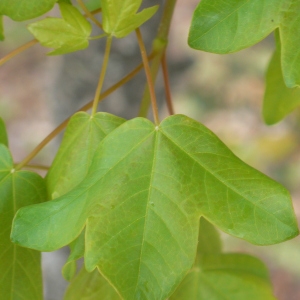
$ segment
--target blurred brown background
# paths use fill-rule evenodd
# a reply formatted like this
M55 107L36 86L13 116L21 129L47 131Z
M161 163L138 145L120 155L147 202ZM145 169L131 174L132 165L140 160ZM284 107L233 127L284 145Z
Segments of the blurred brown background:
M278 124L270 127L265 125L261 117L261 111L264 88L264 74L274 46L272 35L253 47L237 53L223 56L196 51L189 48L187 44L187 37L192 14L198 1L192 0L178 0L171 29L168 56L173 98L176 113L185 114L203 123L220 137L235 154L249 164L280 182L290 190L298 220L300 220L300 138L299 110L295 112ZM0 115L6 122L9 135L10 146L16 162L20 161L49 133L62 121L93 97L101 65L104 40L92 41L89 49L60 57L51 57L44 55L50 50L35 46L8 62L0 68ZM224 247L226 251L238 251L256 255L266 263L270 270L276 296L281 300L300 300L300 237L281 244L267 247L258 247L224 234ZM135 80L111 96L100 105L100 109L128 118L135 117L144 86L144 76L142 71ZM134 35L130 35L127 39L114 42L106 83L106 87L113 84L141 61ZM44 254L46 300L59 300L66 285L60 274L60 269L67 256L67 250ZM0 58L32 38L26 27L26 22L16 24L5 17L5 28L6 40L0 44ZM61 137L58 137L35 158L34 162L49 166L56 152ZM149 49L157 28L158 13L155 19L142 28ZM160 119L168 115L164 100L162 80L158 80L157 91L160 104ZM163 1L144 0L144 5L149 6ZM56 9L48 15L58 15Z

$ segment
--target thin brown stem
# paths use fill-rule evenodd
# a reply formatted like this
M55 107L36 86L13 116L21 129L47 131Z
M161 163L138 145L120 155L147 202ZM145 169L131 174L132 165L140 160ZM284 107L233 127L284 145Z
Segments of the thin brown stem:
M153 82L155 82L161 62L162 55L166 48L168 43L168 36L171 22L174 10L176 4L176 0L166 0L164 6L163 12L157 35L153 43L152 52L156 52L157 54L151 65L151 73ZM150 99L149 90L146 86L143 96L139 112L139 116L143 117L147 116L148 110L151 102Z
M92 117L97 111L97 109L103 85L108 63L110 52L112 41L112 36L108 36L107 38L105 52L104 57L98 84L97 87L95 95L94 100L92 111Z
M165 89L166 97L166 101L168 109L170 115L172 115L174 114L174 110L171 93L169 77L167 63L166 55L166 51L165 51L162 57L162 62L161 60L163 74Z
M71 117L69 117L64 121L47 136L32 152L25 157L23 161L18 164L14 169L19 170L26 166L42 149L66 127ZM99 102L103 100L112 93L123 85L129 81L140 72L143 68L143 64L141 63L132 71L120 80L119 82L112 86L100 95L99 100ZM91 108L92 108L93 104L93 100L86 104L78 110L75 112L84 111L85 111ZM156 55L152 53L147 59L152 60L155 56Z
M151 74L151 72L148 59L147 57L147 53L145 47L140 30L138 27L136 30L136 34L143 62L146 75L149 88L153 112L154 120L156 125L160 124L159 123L159 116L158 111L156 98L155 94L155 90Z
M39 42L35 39L34 39L12 51L8 54L2 58L0 60L0 66L4 64L6 62L20 53L21 53L34 45L38 43Z
M48 171L50 168L51 167L37 164L26 164L28 165L24 166L24 168L33 169ZM18 165L18 163L15 163L15 165Z
M85 15L93 21L99 28L103 29L102 24L94 17L93 13L89 11L85 5L82 0L77 0L77 1L79 5L85 13Z

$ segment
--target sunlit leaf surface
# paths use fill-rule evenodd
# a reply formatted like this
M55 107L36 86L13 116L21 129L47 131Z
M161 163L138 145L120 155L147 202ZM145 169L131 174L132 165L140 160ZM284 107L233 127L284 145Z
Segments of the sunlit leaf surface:
M175 115L166 119L158 126L153 125L148 119L138 118L125 122L104 139L96 150L89 172L83 181L68 193L52 201L22 209L18 212L13 227L12 239L18 244L40 250L47 251L58 249L74 240L86 225L85 248L85 266L89 272L98 267L103 275L107 278L125 299L166 299L181 281L194 262L198 238L199 219L201 215L225 232L257 244L263 245L276 243L292 238L298 234L297 225L288 191L279 184L241 161L210 131L203 125L183 115Z
M225 1L215 0L202 0L198 5L194 13L191 25L188 42L191 47L200 50L216 53L228 53L237 51L253 45L259 42L277 28L279 28L281 39L281 48L282 46L281 61L284 81L287 86L291 88L296 86L300 86L300 42L299 38L300 34L300 2L293 0L229 0Z

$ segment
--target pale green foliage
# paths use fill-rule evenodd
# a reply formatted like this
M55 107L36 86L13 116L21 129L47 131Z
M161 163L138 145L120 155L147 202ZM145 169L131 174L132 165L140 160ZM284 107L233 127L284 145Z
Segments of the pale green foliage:
M52 9L57 0L0 0L0 15L5 15L16 21L21 21L34 18L39 16L43 14Z
M64 194L81 182L86 175L92 161L96 149L98 145L104 137L124 122L125 120L107 113L97 113L92 117L88 114L84 112L80 112L73 115L68 124L64 137L57 154L46 177L47 188L49 196L52 199Z
M195 11L193 18L189 36L189 45L193 48L210 52L219 53L227 53L234 52L253 45L259 42L277 28L279 27L281 37L282 51L281 60L284 80L287 86L291 88L300 85L300 49L298 43L295 43L299 36L300 32L300 2L293 0L230 0L226 1L212 0L202 0Z
M118 38L124 37L130 33L144 23L154 15L158 8L158 6L154 6L146 9L138 13L137 12L141 4L142 0L101 0L102 7L103 23L103 28L105 32L109 34Z
M266 88L264 97L263 108L263 115L264 119L267 124L272 124L276 123L280 121L288 114L300 105L300 90L298 87L294 88L289 88L285 85L282 74L281 62L280 58L281 54L280 38L281 37L277 36L276 50L273 55L268 68L266 75Z
M198 250L196 261L193 267L179 286L175 292L170 298L170 300L217 300L229 298L231 300L275 300L272 291L269 276L266 267L257 259L248 255L238 254L222 254L220 244L221 242L217 232L212 225L203 218L201 218L200 226Z
M12 159L8 149L2 144L0 144L0 196L1 194L0 208L0 299L23 299L42 300L42 282L40 260L40 253L33 250L17 246L10 241L10 234L13 217L18 209L24 206L41 202L45 200L46 193L43 179L38 175L34 173L26 171L20 171L14 172Z
M8 139L6 131L5 125L2 119L0 117L0 144L4 144L4 145L8 146Z
M87 48L89 44L88 39L91 33L92 29L91 25L78 10L78 9L69 4L62 2L59 5L63 19L55 18L47 18L29 25L28 29L43 46L56 49L48 53L50 55L57 55L69 53Z
M90 272L97 266L116 288L125 299L135 299L144 295L149 299L166 299L183 278L194 262L194 256L197 245L199 216L203 215L224 231L258 244L271 244L294 237L298 231L288 192L279 184L240 161L217 137L201 124L185 116L177 115L165 119L158 128L146 119L139 118L126 122L109 134L100 144L96 151L87 176L78 186L63 196L49 202L21 209L16 216L13 228L13 241L18 244L43 251L55 250L73 241L86 225L85 248L85 265Z

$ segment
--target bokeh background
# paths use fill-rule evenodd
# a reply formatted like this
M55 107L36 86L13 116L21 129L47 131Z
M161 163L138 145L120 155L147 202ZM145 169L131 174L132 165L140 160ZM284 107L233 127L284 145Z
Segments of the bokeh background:
M265 125L261 116L261 112L264 90L264 75L274 47L273 35L249 49L227 55L217 55L193 50L188 47L187 42L188 31L193 12L198 2L197 0L178 0L171 27L168 52L168 58L173 100L176 113L183 113L203 123L220 137L235 154L247 163L280 182L291 191L296 215L300 221L300 115L298 109L277 125L269 126ZM5 120L9 136L9 141L15 162L19 162L48 134L62 121L93 98L102 62L104 44L104 40L92 41L89 49L64 56L53 57L44 55L49 51L38 44L0 67L0 116ZM276 296L281 300L300 300L300 237L278 245L259 247L223 234L224 250L253 254L261 258L269 268ZM100 104L100 110L110 112L126 118L136 117L144 86L145 77L142 71L135 79ZM127 39L114 41L105 87L112 85L141 61L134 35L130 35ZM67 284L62 278L60 270L68 255L68 248L51 253L43 253L43 262L46 300L62 300L62 295ZM0 58L16 48L33 38L25 27L28 22L16 23L5 17L5 28L6 40L0 44ZM45 148L32 162L50 166L59 144L61 134ZM141 29L150 52L151 41L155 34L161 10L153 20L150 21ZM168 116L161 76L159 74L157 88L161 119ZM144 6L149 6L164 1L144 0ZM48 15L59 16L58 10L54 9Z

